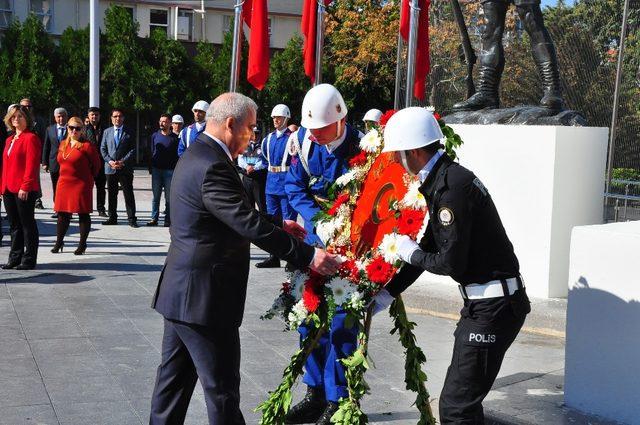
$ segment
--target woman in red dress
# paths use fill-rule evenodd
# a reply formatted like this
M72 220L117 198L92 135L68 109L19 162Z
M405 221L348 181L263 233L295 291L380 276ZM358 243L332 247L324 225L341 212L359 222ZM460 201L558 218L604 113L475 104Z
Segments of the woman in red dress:
M87 239L91 225L90 215L93 203L92 199L94 180L100 169L102 162L97 150L84 136L84 125L80 118L74 116L67 122L68 132L68 137L60 143L57 159L60 166L60 170L54 209L58 214L56 243L50 252L55 253L62 251L64 244L64 237L69 227L72 213L77 213L79 217L80 238L79 245L73 254L81 256L85 252Z
M26 270L35 268L36 264L39 241L39 235L34 212L35 203L40 190L39 177L39 165L42 148L41 140L36 134L30 131L32 120L29 110L23 106L13 105L9 109L4 121L8 129L14 133L6 139L3 155L0 183L0 194L4 199L6 211L10 221L11 245L8 262L1 268Z

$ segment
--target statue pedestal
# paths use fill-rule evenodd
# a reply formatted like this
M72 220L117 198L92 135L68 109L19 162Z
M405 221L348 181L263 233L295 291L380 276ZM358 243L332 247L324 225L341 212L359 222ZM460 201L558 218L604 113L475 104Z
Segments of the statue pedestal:
M637 386L640 381L640 369L637 364L640 357L640 280L638 270L638 263L640 248L640 221L577 227L572 230L567 317L565 371L565 401L568 406L623 423L640 424L640 393Z
M521 272L529 295L536 297L566 297L569 260L570 234L573 226L602 223L606 157L608 129L589 127L492 125L460 125L450 125L462 137L464 144L458 151L461 164L474 172L484 184L493 198L520 263ZM424 273L420 279L424 282L444 280L440 276Z

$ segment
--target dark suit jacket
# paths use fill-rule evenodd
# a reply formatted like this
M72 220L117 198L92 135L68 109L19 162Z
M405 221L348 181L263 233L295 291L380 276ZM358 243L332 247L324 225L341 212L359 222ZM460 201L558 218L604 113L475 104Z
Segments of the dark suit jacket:
M94 129L93 126L90 124L85 126L85 134L87 138L96 148L100 153L102 137L105 130L105 126L104 128L100 123L97 129Z
M244 190L235 166L222 148L212 139L202 132L180 159L173 174L170 198L172 211L170 232L171 243L152 306L167 319L207 326L240 326L243 316L249 270L250 252L250 243L300 267L307 267L314 256L314 248L296 239L277 226L281 221L257 212ZM278 285L274 282L273 291L277 293Z
M114 127L113 126L104 130L101 143L100 150L102 156L105 162L105 174L115 174L116 170L109 165L109 161L116 160L124 161L124 168L119 171L124 172L133 173L133 169L135 145L133 136L130 129L125 126L122 127L123 130L117 148L114 138Z
M57 124L49 126L46 130L43 146L42 159L42 164L48 166L51 173L59 173L59 165L57 160L57 156L60 142L58 141ZM62 139L63 141L67 134L67 129L65 125Z

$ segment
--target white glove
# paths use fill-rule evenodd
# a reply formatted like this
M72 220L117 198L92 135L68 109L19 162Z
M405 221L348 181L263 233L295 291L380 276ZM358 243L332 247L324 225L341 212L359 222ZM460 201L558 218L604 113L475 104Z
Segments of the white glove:
M386 289L383 289L377 293L374 297L372 301L374 305L372 312L374 316L381 311L386 310L395 299Z
M397 240L398 256L405 262L410 264L411 257L416 250L420 249L419 245L407 235L400 235Z

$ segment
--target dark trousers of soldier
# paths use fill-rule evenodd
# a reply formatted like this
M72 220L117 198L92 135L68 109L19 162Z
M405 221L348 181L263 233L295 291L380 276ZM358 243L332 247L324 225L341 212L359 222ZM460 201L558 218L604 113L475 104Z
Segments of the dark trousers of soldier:
M246 175L242 174L242 180L245 190L249 196L252 204L257 204L259 212L267 213L266 204L265 188L266 184L267 170L259 170L252 173L250 177Z
M452 361L446 376L439 404L440 424L477 425L484 425L484 415L481 403L490 390L500 369L505 353L515 339L523 324L526 316L530 311L530 304L524 289L520 289L511 296L476 300L465 300L465 305L461 312L461 318L454 333L455 339Z

